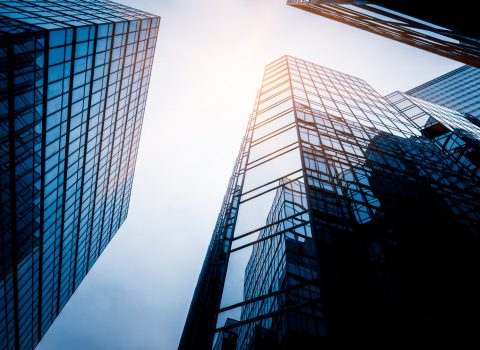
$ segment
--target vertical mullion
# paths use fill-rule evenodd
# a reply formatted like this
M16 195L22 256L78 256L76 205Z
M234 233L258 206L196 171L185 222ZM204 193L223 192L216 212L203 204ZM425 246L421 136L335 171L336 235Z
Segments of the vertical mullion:
M42 124L41 171L40 204L40 220L39 255L39 267L38 271L39 281L38 304L38 324L37 337L40 341L42 334L43 294L43 268L44 246L44 229L45 196L45 185L46 163L46 155L45 151L46 143L46 122L47 108L48 86L49 45L50 44L49 31L45 30L44 33L44 46L43 89Z
M65 138L65 156L64 163L63 184L62 203L61 224L61 228L59 250L58 282L56 311L57 315L60 311L60 299L62 287L62 275L63 253L65 230L65 210L66 202L67 180L69 153L70 133L72 101L73 88L75 59L77 27L72 28L72 47L69 86L68 100L66 133ZM63 117L61 122L63 125Z
M81 221L82 216L83 202L86 166L87 155L87 150L90 121L91 113L91 107L93 87L94 75L96 60L96 50L98 38L98 25L95 25L94 30L93 52L92 57L92 65L90 77L90 82L88 103L86 120L85 127L85 136L83 157L81 177L81 182L79 203L76 240L75 238L75 248L72 289L72 293L75 290L78 260L78 245L79 245ZM90 26L90 32L92 29Z

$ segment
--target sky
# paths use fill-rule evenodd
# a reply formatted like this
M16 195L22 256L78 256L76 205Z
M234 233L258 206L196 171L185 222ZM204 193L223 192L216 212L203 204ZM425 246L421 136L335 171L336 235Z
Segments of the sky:
M144 121L128 218L76 291L38 346L38 350L132 349L139 350L176 349L182 330L198 275L256 95L261 82L264 66L282 55L287 54L362 78L382 94L409 89L460 66L459 63L285 5L286 0L181 0L122 0L118 2L162 16Z

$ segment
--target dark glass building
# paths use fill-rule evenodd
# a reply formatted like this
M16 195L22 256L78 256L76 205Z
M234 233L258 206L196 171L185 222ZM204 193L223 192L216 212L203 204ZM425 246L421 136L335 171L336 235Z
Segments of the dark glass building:
M0 349L33 349L40 340L126 218L160 17L104 0L82 0L57 2L37 0L0 1L0 300Z
M468 66L463 66L416 87L406 92L409 95L444 106L451 108L460 112L468 114L480 120L480 69Z
M477 296L480 291L475 280L480 264L480 192L479 173L480 129L459 112L398 92L383 98L363 80L289 56L285 56L267 65L256 101L195 291L180 343L180 349L308 349L339 342L350 341L389 344L406 341L475 335L480 324L477 316L480 306Z
M386 99L402 112L408 116L421 130L422 134L445 152L449 154L469 173L476 179L480 174L480 140L478 123L478 119L451 109L399 92L395 92L385 97Z
M430 0L415 1L411 0L288 0L287 4L294 7L368 31L379 35L459 61L472 66L480 67L480 31L477 24L478 20L478 14L473 8L465 4L455 4Z

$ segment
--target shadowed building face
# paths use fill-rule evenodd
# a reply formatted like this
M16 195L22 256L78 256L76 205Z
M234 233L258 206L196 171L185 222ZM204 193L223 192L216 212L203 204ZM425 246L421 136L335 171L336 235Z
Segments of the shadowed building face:
M288 0L286 4L331 19L416 47L480 68L480 33L476 24L478 19L476 11L469 11L468 7L453 5L447 2L442 3L432 0L423 1L407 0L398 1L392 0Z
M379 334L389 339L414 339L475 332L475 314L480 309L476 296L478 290L472 278L478 271L480 208L479 163L476 157L480 148L480 129L459 112L397 92L383 98L362 79L289 56L284 56L266 66L263 80L198 282L180 344L181 349L210 348L220 349L285 348L307 348L329 343L334 339L378 339Z
M127 216L134 169L160 17L111 2L80 0L57 3L45 1L10 1L0 3L0 189L1 201L0 224L0 349L33 349L39 341L107 245Z

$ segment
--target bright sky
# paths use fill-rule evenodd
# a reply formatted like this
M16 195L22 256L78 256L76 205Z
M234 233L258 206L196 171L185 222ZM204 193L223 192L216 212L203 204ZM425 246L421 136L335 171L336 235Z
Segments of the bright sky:
M38 346L38 350L130 349L141 350L176 349L199 272L254 100L266 64L283 55L288 54L363 78L382 94L411 88L459 66L456 62L286 6L286 0L181 0L123 0L119 2L157 14L162 17L135 175L129 217L82 283Z

